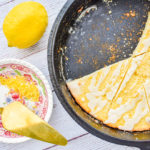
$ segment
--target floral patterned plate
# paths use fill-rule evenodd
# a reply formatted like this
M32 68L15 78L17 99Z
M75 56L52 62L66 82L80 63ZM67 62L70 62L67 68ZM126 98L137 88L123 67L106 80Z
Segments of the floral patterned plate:
M1 97L0 103L0 107L3 107L10 103L14 101L18 101L22 103L44 120L48 122L49 119L51 115L53 104L52 97L52 93L49 85L46 79L42 73L34 66L24 61L15 59L2 59L4 60L0 60L0 83L1 89L3 86L7 87L8 91L9 91L7 95ZM25 85L32 83L34 88L35 89L37 89L38 93L38 99L34 100L35 101L32 100L28 97L26 97L27 93L26 95L22 95L20 94L21 92L17 90L14 90L12 87L16 85L15 81L14 81L10 81L14 84L11 87L10 82L5 82L10 78L12 80L12 79L21 78L23 81L28 82ZM11 132L4 129L1 120L1 115L0 118L0 141L8 143L16 143L25 141L29 139L29 138L17 135L17 134ZM36 91L34 90L31 90L28 95L32 97L32 91ZM28 89L30 89L29 86Z

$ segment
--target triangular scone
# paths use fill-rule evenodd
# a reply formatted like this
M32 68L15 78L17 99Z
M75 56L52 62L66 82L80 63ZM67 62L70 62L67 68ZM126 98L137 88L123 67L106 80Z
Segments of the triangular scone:
M138 131L149 130L150 128L150 119L148 122L146 118L150 118L150 113L147 96L145 88L143 88L147 86L147 83L150 79L150 53L144 53L146 54L135 57L130 65L125 77L113 101L108 113L108 118L104 123L112 127L130 131Z
M137 56L142 54L146 52L150 52L150 11L148 14L148 18L146 23L145 28L138 44L134 52L133 51L133 56Z
M106 67L95 72L91 74L75 80L68 82L67 83L69 89L77 102L85 111L89 113L96 118L102 121L105 121L107 118L107 113L113 98L122 82L128 67L129 63L130 63L132 58L128 59L127 59L114 64Z

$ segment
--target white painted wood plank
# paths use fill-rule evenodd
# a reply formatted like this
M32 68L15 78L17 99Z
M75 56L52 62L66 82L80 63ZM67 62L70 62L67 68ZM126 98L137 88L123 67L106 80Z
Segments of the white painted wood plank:
M3 58L22 58L35 53L42 50L46 50L47 48L49 34L52 27L53 23L57 16L57 15L62 7L66 1L67 0L54 0L56 1L51 0L45 1L47 0L36 0L44 5L48 13L49 19L49 23L46 31L44 35L37 44L31 47L32 48L24 49L20 50L20 49L13 47L9 48L7 45L7 41L3 33L2 28L3 21L8 12L17 4L24 1L25 0L17 0L6 4L0 7L1 18L0 21L0 43L1 41L0 48L0 59Z
M23 60L27 61L28 62L33 64L34 65L45 75L49 82L50 82L49 74L48 70L47 59L47 51L45 50L43 51L41 51L33 55L31 55L27 57L22 59Z
M70 141L67 146L64 147L60 146L56 146L51 148L43 149L46 150L138 150L138 148L123 146L118 145L107 142L100 139L90 134L80 137L73 141Z
M9 3L10 2L15 1L13 0L0 0L0 7L5 5Z

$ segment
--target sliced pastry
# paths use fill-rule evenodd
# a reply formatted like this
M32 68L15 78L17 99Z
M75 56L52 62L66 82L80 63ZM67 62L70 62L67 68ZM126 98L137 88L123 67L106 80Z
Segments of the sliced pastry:
M104 123L112 127L122 129L120 130L135 131L141 131L150 129L150 91L149 93L150 87L150 14L149 12L147 22L141 38L138 45L133 53L132 57L114 64L101 69L91 74L75 80L67 82L67 85L71 93L75 99L78 104L87 112Z
M78 104L87 112L91 114L93 116L102 121L104 121L108 118L107 117L108 110L113 99L118 89L122 82L126 72L129 64L131 60L131 58L129 59L127 59L106 67L95 72L91 74L76 80L68 82L67 85Z
M146 52L150 52L150 11L148 14L148 18L146 23L145 28L138 44L134 52L133 51L133 56L141 55L142 54Z
M131 131L141 131L150 129L150 121L147 121L147 118L150 118L150 113L148 101L148 97L150 96L145 89L146 88L147 90L150 83L150 66L149 68L150 62L150 53L146 53L144 54L133 58L132 63L131 63L124 79L112 103L108 112L108 118L104 123L112 127L117 128L124 130Z

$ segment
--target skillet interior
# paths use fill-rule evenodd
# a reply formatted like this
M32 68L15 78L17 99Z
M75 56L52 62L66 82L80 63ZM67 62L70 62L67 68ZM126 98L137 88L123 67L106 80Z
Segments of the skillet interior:
M104 125L90 116L83 110L78 106L70 94L66 86L66 80L78 78L82 76L86 75L109 64L122 60L130 56L135 48L142 33L147 17L147 13L150 9L150 2L147 0L136 0L132 1L128 0L124 1L124 0L104 0L105 1L97 0L88 1L84 0L70 0L64 7L57 18L52 30L49 41L48 54L48 61L52 84L53 84L55 91L60 101L72 117L83 127L88 131L93 134L97 136L106 140L120 144L143 147L143 143L146 147L150 139L150 131L142 132L135 132L133 133L125 132L115 129L113 129ZM79 19L80 14L87 8L92 7L91 11L87 12L83 18Z

